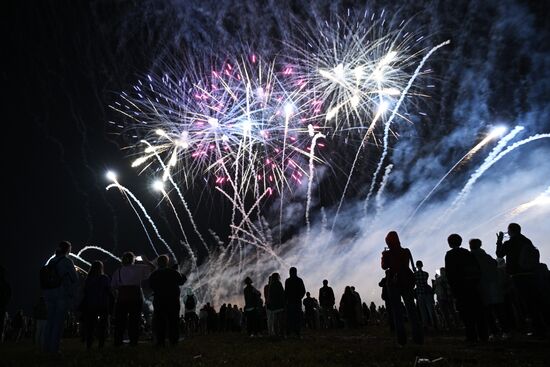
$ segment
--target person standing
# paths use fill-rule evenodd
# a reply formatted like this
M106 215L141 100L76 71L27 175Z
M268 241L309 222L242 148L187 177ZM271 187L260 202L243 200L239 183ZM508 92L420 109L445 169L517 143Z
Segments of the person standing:
M250 277L246 277L245 282L246 285L244 289L245 306L244 311L245 311L247 332L250 337L254 337L259 333L260 329L260 317L261 297L261 293L252 285L252 281Z
M306 292L303 280L297 276L297 270L294 266L289 269L289 278L286 279L285 284L285 293L287 313L287 333L292 333L299 337L300 337L302 314L302 300Z
M479 341L484 342L488 341L488 332L481 297L479 291L479 285L481 274L480 268L473 254L461 247L462 239L458 234L451 234L448 238L448 244L451 249L446 253L445 260L445 267L447 278L453 294L456 299L457 308L466 330L466 340L473 343Z
M168 339L172 345L178 344L179 336L179 329L178 325L180 310L180 287L184 284L187 279L175 269L178 266L175 263L174 268L169 268L169 257L166 255L160 255L157 260L158 269L153 272L149 278L149 283L154 295L153 305L154 309L153 316L153 324L155 329L157 346L164 346L165 342L166 334L168 334Z
M94 261L86 278L84 286L84 294L81 308L83 313L85 326L85 337L87 349L90 349L93 343L94 335L97 332L98 340L99 349L103 348L107 331L108 316L113 300L110 283L110 278L104 274L104 267L102 261Z
M409 261L414 270L414 265L411 252L407 249L402 247L397 232L391 231L386 236L385 241L388 247L382 254L382 269L386 270L387 291L390 302L398 344L402 346L406 344L407 339L403 316L401 298L403 300L412 329L412 339L417 344L422 344L424 335L414 302L414 274L409 267Z
M114 272L111 283L112 288L116 291L116 300L114 313L115 319L114 346L121 346L123 342L123 334L127 328L130 341L130 345L137 345L139 335L139 331L143 301L141 282L148 278L154 266L153 264L143 257L145 264L135 264L135 255L131 252L125 252L122 257L122 266Z
M435 314L433 295L433 288L428 284L429 274L423 270L423 262L419 260L416 263L417 271L414 273L415 277L415 294L417 299L417 303L424 326L430 326L436 329L437 325Z
M0 266L0 343L2 343L4 339L4 331L6 319L7 306L11 297L11 288L7 280L7 279L4 267Z
M271 314L271 317L273 336L282 337L284 332L284 318L285 296L285 292L283 286L281 282L279 273L273 273L270 278L269 297L266 301L266 306L268 310Z
M47 312L46 303L44 297L40 297L37 303L34 305L33 310L34 327L35 327L34 341L37 346L42 347L44 343L44 337L45 329L47 321Z
M544 299L541 288L538 282L538 275L537 271L540 265L540 254L529 239L521 233L521 226L515 222L508 225L508 231L509 239L503 242L504 236L503 232L497 233L496 254L498 258L506 258L506 271L512 279L514 286L520 297L519 297L532 321L533 335L540 338L544 338L546 331L546 326L544 320Z
M493 339L498 335L496 319L498 319L504 338L509 338L510 327L508 321L505 316L504 297L504 284L503 279L499 274L497 266L497 261L489 255L481 248L482 244L481 239L470 239L469 244L470 250L480 267L481 273L479 289L490 334L489 339Z
M328 284L328 280L323 280L323 286L319 290L319 302L321 310L322 327L327 328L332 328L332 315L335 303L335 298L333 290Z
M41 273L41 279L43 292L46 303L48 316L46 326L44 337L44 351L51 353L58 353L66 316L74 301L78 283L78 279L74 264L68 256L71 251L71 243L67 241L61 241L58 246L55 255L46 265Z

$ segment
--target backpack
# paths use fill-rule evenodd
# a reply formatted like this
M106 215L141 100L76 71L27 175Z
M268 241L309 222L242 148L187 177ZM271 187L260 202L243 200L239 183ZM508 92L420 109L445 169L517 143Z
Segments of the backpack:
M62 283L62 278L59 274L57 270L57 266L58 262L63 258L61 257L55 261L50 261L40 269L40 283L41 289L54 289L60 287Z
M540 262L540 252L535 246L530 243L524 243L520 250L519 259L519 267L523 270L527 271L531 271L535 270L538 266Z
M185 308L189 310L194 309L196 305L196 301L194 296L193 295L189 295L186 300L185 303Z

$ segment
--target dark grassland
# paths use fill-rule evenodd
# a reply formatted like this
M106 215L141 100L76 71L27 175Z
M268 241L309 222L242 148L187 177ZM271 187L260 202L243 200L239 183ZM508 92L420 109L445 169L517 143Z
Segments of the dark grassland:
M28 340L18 344L11 343L0 345L0 366L89 366L98 367L123 366L276 366L413 366L417 357L433 360L442 357L443 359L428 365L433 366L550 366L550 342L532 340L516 335L513 340L492 342L484 345L470 346L463 342L462 334L439 333L427 336L425 346L408 345L399 349L385 328L377 326L355 331L340 330L308 332L300 339L273 340L265 337L249 339L242 334L224 333L193 337L180 342L176 347L155 348L147 340L136 347L113 348L109 343L103 351L93 350L88 352L78 339L64 339L62 345L63 356L50 356L42 354Z

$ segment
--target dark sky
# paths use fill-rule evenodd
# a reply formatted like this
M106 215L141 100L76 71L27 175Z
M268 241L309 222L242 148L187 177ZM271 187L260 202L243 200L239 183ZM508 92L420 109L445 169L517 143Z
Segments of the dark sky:
M129 208L118 194L105 191L106 182L104 176L107 169L114 168L139 195L148 189L131 183L139 181L135 171L129 168L127 152L120 150L128 141L106 122L121 118L107 108L120 91L128 90L138 77L157 67L165 57L195 52L204 52L248 38L260 47L276 47L274 40L288 37L287 19L292 16L305 21L319 15L361 6L352 1L320 1L317 6L298 1L226 1L121 1L44 1L11 3L3 14L8 47L4 48L2 75L4 87L3 107L4 117L4 192L8 202L4 224L9 236L2 246L0 264L5 267L14 290L11 309L30 306L38 296L38 270L60 240L69 239L77 249L86 244L97 244L118 253L128 249L145 250L145 238ZM476 109L473 117L462 125L463 129L481 130L491 117L514 118L534 111L540 114L527 124L532 131L548 130L549 54L549 13L544 1L434 1L423 7L416 1L404 2L398 6L375 1L367 5L379 13L383 9L401 19L413 18L424 33L434 35L434 43L451 37L453 46L443 51L433 66L439 91L432 98L429 112L442 123L428 130L419 123L417 134L427 141L433 141L453 130L465 108ZM463 82L472 72L478 72L490 84L491 92L477 90ZM200 223L209 223L219 215L211 210L212 201L206 200L196 213ZM483 108L472 107L473 93L483 94ZM174 232L157 211L162 230ZM427 148L420 146L413 151L416 156L424 154ZM452 160L452 149L442 160L445 164ZM154 199L148 199L149 207L155 208ZM405 172L402 185L406 186L407 176Z

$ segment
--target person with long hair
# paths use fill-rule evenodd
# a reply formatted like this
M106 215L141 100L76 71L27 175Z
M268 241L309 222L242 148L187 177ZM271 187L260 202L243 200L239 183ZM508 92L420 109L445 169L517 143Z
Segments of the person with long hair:
M88 273L84 286L84 294L81 306L81 310L84 316L86 345L89 350L93 343L95 333L97 333L98 339L98 345L101 350L104 345L106 334L108 317L113 298L110 285L110 278L104 272L104 264L100 261L94 261Z
M419 344L423 344L423 332L421 324L414 301L414 292L413 290L415 282L413 271L409 267L409 262L414 271L415 269L413 259L410 250L402 247L397 232L391 231L386 236L385 241L388 247L382 254L382 269L386 270L386 283L398 344L401 346L405 345L407 339L401 304L401 298L403 300L412 329L412 338L414 343Z

